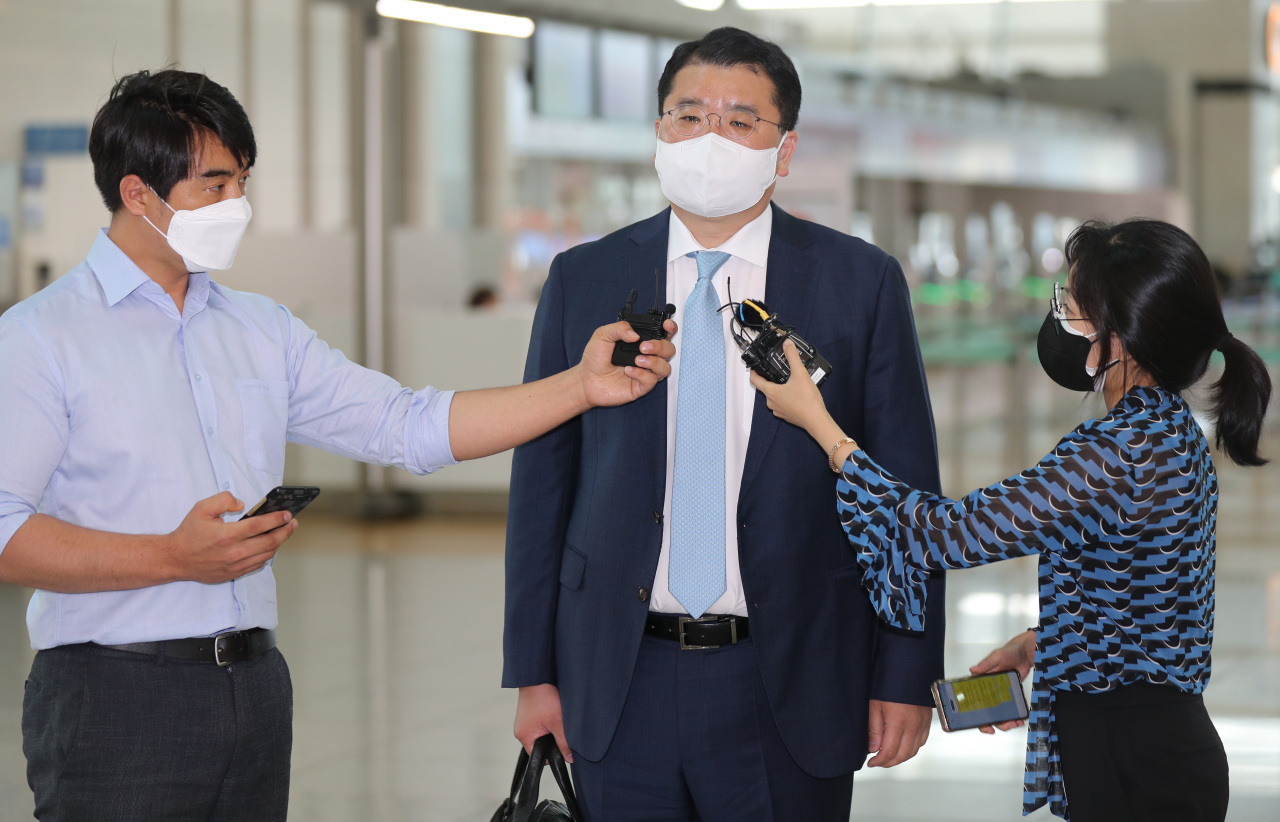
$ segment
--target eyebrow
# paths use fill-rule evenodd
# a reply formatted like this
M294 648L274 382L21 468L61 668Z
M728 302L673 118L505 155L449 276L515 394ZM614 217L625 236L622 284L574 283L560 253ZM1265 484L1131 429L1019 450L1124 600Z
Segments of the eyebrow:
M742 110L759 117L759 111L757 107L749 103L736 103L728 106L725 110ZM687 97L679 100L674 103L673 107L678 107L686 105L693 105L703 107L707 105L705 101Z
M237 172L235 171L223 169L209 169L198 175L202 179L209 179L221 177L230 177L235 176ZM247 169L242 173L248 173Z

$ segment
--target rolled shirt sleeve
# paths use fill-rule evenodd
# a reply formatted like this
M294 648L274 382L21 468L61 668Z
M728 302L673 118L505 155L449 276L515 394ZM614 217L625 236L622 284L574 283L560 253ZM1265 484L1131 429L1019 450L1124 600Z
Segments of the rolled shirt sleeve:
M420 476L457 463L449 443L449 415L454 392L427 387L415 392L390 377L351 362L341 351L331 348L308 326L282 306L277 306L287 340L288 408L288 440L368 462L400 467Z
M0 552L17 531L39 507L46 489L66 447L69 427L61 378L56 365L43 343L33 330L16 320L0 319Z

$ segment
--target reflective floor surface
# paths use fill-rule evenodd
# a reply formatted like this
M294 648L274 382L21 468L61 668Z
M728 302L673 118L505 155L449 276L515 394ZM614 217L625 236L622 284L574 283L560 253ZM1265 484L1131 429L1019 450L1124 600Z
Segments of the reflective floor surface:
M312 513L277 561L282 647L292 668L296 697L291 819L307 822L487 822L510 780L517 747L510 734L515 695L500 689L504 523L501 518L443 517L374 525ZM1231 822L1280 821L1280 538L1280 464L1246 472L1220 461L1221 497L1214 673L1206 698L1231 760ZM991 737L969 732L946 735L936 728L918 758L893 770L862 771L856 778L852 819L880 822L1014 822L1020 818L1020 785L1024 738L1022 731ZM1023 403L1018 424L1010 424L1004 374L975 367L930 374L941 445L944 486L952 496L964 493L1036 460L1091 409L1030 377L1019 382ZM949 575L947 670L956 674L1036 619L1034 560L1022 560ZM0 821L31 818L19 732L22 685L31 657L24 628L25 591L0 586ZM1268 431L1268 452L1280 458L1280 430L1273 420ZM1051 819L1044 809L1032 818Z

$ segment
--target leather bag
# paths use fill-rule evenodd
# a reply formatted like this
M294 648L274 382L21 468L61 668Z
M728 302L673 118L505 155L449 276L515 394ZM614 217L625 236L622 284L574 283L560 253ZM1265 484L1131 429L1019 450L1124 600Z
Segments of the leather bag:
M583 822L583 817L578 807L568 767L552 735L548 734L535 741L531 755L521 748L512 784L510 797L503 801L489 822ZM548 764L565 801L537 800L543 766Z

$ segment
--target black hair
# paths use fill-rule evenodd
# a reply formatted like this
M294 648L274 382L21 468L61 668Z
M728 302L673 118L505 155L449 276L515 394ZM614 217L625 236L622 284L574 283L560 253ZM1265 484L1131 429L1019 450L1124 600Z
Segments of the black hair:
M119 190L121 178L135 173L166 201L173 186L191 174L205 140L211 137L221 142L245 168L252 167L258 155L253 131L243 107L227 89L202 74L166 69L153 73L142 71L120 78L95 116L89 139L89 151L94 167L95 182L107 208L114 213L123 206Z
M801 102L801 84L796 70L790 58L775 44L740 29L729 27L722 27L708 33L700 40L683 43L675 48L664 69L657 87L658 116L662 117L664 101L671 92L675 77L681 69L690 64L714 65L726 67L745 66L758 73L762 70L774 86L772 100L780 115L780 127L789 132L795 129Z
M1225 369L1210 391L1211 412L1216 422L1215 445L1237 464L1255 466L1267 463L1258 453L1258 444L1272 389L1268 368L1252 348L1230 335L1223 314L1217 278L1204 252L1186 232L1168 223L1147 219L1133 219L1114 224L1089 221L1078 227L1067 240L1065 256L1072 275L1071 292L1080 315L1093 323L1102 349L1101 363L1110 362L1113 334L1136 364L1159 386L1176 394L1196 383L1206 372L1213 350L1223 352Z

